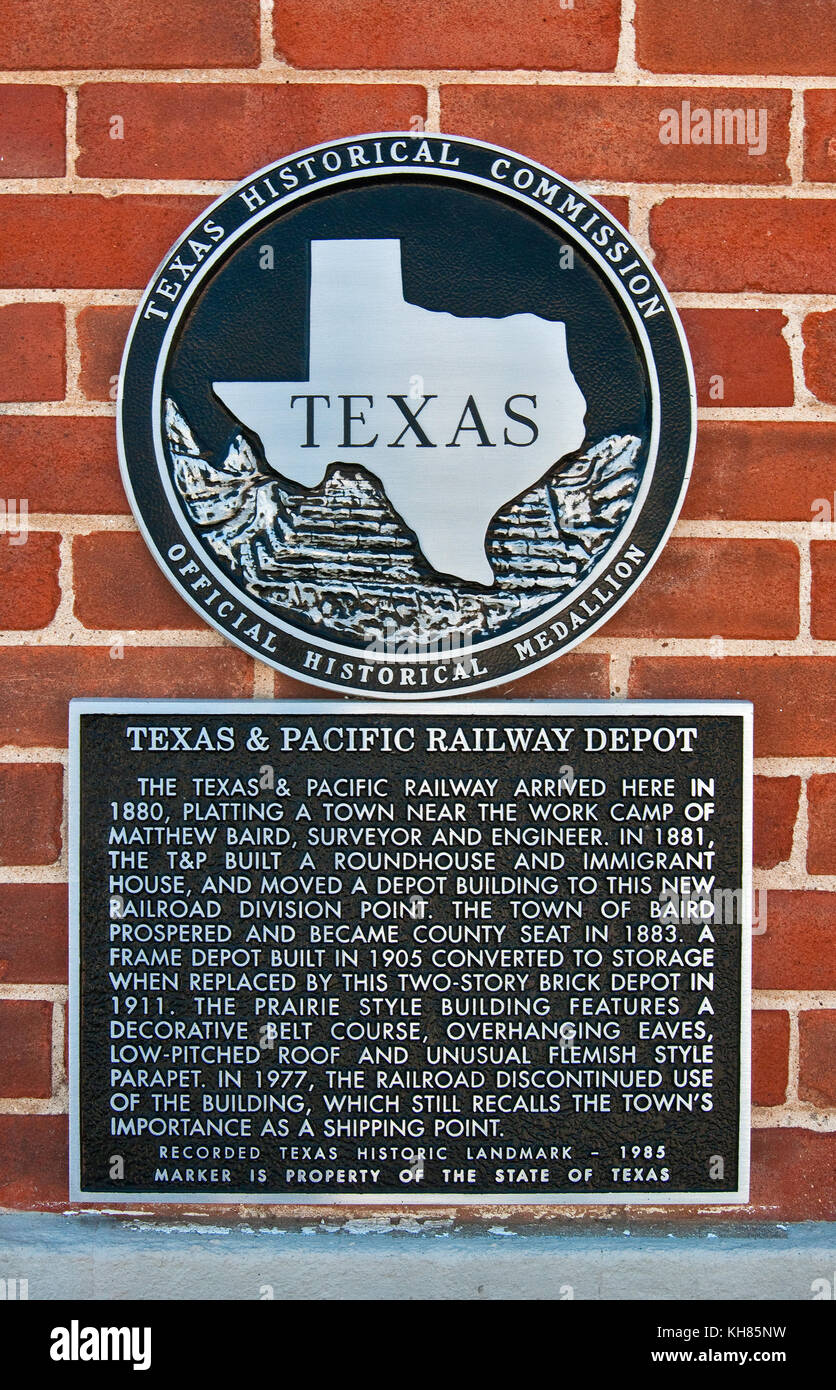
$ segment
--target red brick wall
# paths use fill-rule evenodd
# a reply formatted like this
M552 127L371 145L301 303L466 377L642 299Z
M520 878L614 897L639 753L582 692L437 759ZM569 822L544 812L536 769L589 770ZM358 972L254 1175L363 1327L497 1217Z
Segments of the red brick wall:
M336 136L417 125L486 138L545 161L605 199L653 256L681 311L694 355L702 418L693 483L673 539L647 582L611 623L569 656L507 688L507 695L743 697L754 701L756 722L756 887L767 891L767 930L755 937L753 1217L791 1220L836 1216L836 316L836 7L825 0L479 0L446 0L411 8L391 0L153 0L137 7L111 0L32 0L6 9L0 33L0 490L7 508L28 504L28 537L0 534L0 1085L0 1206L52 1206L66 1202L66 704L70 695L267 696L289 692L292 683L251 661L201 624L159 574L136 531L120 484L115 452L113 386L125 332L142 287L176 234L231 181L293 149ZM738 144L662 143L659 112L682 105L765 111L769 138L760 154Z

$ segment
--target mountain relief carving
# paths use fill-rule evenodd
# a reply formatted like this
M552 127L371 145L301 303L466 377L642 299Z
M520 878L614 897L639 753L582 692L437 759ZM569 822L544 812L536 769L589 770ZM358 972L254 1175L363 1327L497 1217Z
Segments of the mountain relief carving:
M357 645L390 644L430 645L454 638L467 643L491 637L544 611L577 586L614 541L631 510L641 480L639 437L613 434L554 465L536 484L500 508L487 525L483 552L493 580L490 587L437 571L428 561L418 537L392 505L379 480L359 463L330 463L319 482L308 488L275 471L239 431L232 437L223 458L217 461L203 451L174 400L165 400L165 440L173 481L190 521L221 568L252 597L288 621L316 633L324 628Z

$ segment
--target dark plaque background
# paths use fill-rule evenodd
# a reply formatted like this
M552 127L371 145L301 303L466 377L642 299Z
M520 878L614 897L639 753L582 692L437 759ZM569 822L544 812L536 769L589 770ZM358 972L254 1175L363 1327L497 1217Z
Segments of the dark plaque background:
M167 705L133 703L79 711L74 785L77 912L73 1110L77 1196L290 1200L487 1197L494 1201L719 1199L745 1185L738 1170L741 1069L742 926L745 707L657 706L522 704L445 707ZM712 894L738 894L736 910L714 906L711 965L670 964L670 953L695 948L704 923L650 916L665 884L692 875ZM697 729L693 751L584 751L588 729ZM702 868L585 868L585 853L703 854ZM150 750L151 733L127 735L128 728L188 730L193 751ZM500 751L509 729L545 730L554 751ZM481 743L498 751L425 751L429 727ZM436 795L404 790L404 779L482 779L482 785ZM377 743L398 729L414 751L347 751L366 729ZM624 795L622 778L672 778L675 794ZM340 749L281 752L281 742L310 729L320 744L327 728ZM433 854L441 867L387 867L378 855ZM268 827L287 832L262 845L228 843L228 834ZM562 833L551 844L500 843L530 826ZM402 826L420 831L411 844L362 844ZM388 941L350 940L357 925L395 931ZM597 843L560 844L572 826L601 832ZM714 804L711 816L688 822L682 808L695 800ZM360 843L313 844L341 828L360 834ZM379 876L434 879L377 892ZM136 778L176 778L176 791L140 788ZM365 779L356 795L333 794L338 779ZM557 785L530 796L518 784L547 777ZM672 1030L648 1040L637 1036L640 1021ZM316 937L339 923L350 929L337 944ZM432 843L453 827L474 844ZM637 819L613 819L615 804L638 805ZM360 1023L356 1038L333 1037L332 1026ZM691 778L714 779L713 793L694 795ZM668 801L675 807L666 819L639 818ZM522 1025L522 1036L497 1037L495 1025ZM614 950L656 954L615 964ZM614 985L612 972L656 977ZM163 940L139 940L137 927L162 930ZM571 999L590 999L595 1012L571 1011ZM390 795L369 794L368 780L381 778ZM573 728L564 752L550 731ZM233 958L195 956L218 948L240 952ZM657 1046L691 1048L658 1061ZM192 778L230 779L196 790ZM461 929L476 927L480 939L458 940ZM641 1098L639 1111L626 1111L624 1096ZM434 819L408 819L432 803ZM334 852L358 857L335 869ZM189 828L216 833L198 844ZM330 786L308 794L308 778ZM624 827L644 838L625 844ZM284 923L286 940L267 939ZM334 1132L347 1120L359 1133ZM465 855L449 869L443 855Z

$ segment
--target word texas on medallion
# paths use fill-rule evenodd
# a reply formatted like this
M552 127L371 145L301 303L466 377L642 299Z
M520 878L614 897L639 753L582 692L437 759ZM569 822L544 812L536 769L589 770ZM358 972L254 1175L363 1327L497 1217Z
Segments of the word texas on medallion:
M595 199L542 166L482 142L438 136L388 134L335 142L284 159L246 180L197 219L166 258L139 306L127 345L120 383L120 455L126 488L146 541L178 590L206 620L247 651L307 682L379 698L440 696L506 681L573 646L603 623L637 586L663 546L682 501L693 453L694 381L678 315L649 263L621 227Z

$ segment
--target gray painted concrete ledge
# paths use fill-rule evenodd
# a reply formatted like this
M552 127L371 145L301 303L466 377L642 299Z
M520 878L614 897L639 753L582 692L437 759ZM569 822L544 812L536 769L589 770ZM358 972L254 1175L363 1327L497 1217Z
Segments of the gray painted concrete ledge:
M0 1213L0 1280L28 1280L28 1299L357 1300L581 1299L586 1300L809 1300L836 1295L836 1226L827 1223L630 1227L629 1221L557 1231L531 1225L476 1227L450 1219L381 1217L280 1226L257 1223L171 1222L133 1216L74 1213Z

